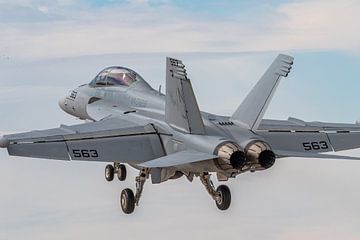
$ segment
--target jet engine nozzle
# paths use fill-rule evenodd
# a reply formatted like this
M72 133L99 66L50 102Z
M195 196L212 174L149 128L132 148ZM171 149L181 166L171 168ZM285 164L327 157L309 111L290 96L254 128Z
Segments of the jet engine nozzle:
M243 151L239 151L239 150L231 154L230 159L230 164L236 169L240 170L246 165L246 161L245 154Z
M273 166L275 162L276 158L276 156L269 145L270 144L268 144L262 141L256 140L254 141L249 143L245 149L246 157L247 161L253 165L259 165L262 169L267 169Z
M217 147L215 151L215 155L219 156L219 158L215 160L216 165L222 170L227 170L234 169L241 170L246 164L246 159L245 154L236 143L230 142L226 142L221 144Z
M4 137L0 137L0 148L7 148L8 147L10 143L8 139Z
M275 162L276 158L276 156L273 151L269 150L265 150L260 153L258 160L259 164L265 169L267 169L273 166Z

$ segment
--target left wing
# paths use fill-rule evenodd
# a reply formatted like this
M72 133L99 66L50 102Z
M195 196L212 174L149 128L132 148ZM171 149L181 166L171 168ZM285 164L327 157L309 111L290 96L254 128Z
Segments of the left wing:
M160 139L161 133L151 124L143 125L139 125L132 122L117 118L112 118L101 121L70 126L63 125L58 128L10 135L5 135L0 142L0 147L6 147L10 155L28 157L64 160L99 161L114 162L121 162L126 163L130 161L133 163L140 163L161 157L165 154Z

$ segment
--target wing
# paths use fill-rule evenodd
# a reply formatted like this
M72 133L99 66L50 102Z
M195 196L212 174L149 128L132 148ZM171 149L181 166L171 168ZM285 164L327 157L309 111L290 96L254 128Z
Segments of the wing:
M287 77L291 69L293 62L293 58L286 55L280 54L274 61L242 103L235 112L231 118L231 121L235 122L248 128L248 129L255 130L257 129L266 111L279 84L282 77Z
M263 120L259 127L257 133L266 139L272 147L275 153L281 156L310 157L317 157L322 158L318 153L339 151L360 148L360 125L356 124L343 124L314 122L307 122L294 118L290 118L286 121L270 120Z
M168 124L172 127L176 129L186 133L197 134L205 134L205 130L204 125L199 109L192 87L190 80L187 77L185 67L180 60L173 59L171 58L167 58L166 81L166 88L165 119Z
M8 135L4 136L0 142L2 147L7 147L9 155L62 160L104 161L111 162L123 162L140 163L161 157L165 154L160 139L161 134L152 124L142 125L142 126L120 118L111 118L100 121L71 126L61 126L57 128L39 131Z

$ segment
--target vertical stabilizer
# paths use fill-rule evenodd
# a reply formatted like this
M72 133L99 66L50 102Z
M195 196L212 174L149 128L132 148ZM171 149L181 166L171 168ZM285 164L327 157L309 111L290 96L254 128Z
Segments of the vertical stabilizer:
M195 96L190 81L187 77L185 66L182 61L170 58L167 58L166 69L166 96L165 119L168 124L172 127L180 131L192 134L205 134L205 130L203 122Z
M293 62L293 57L281 54L274 60L274 61L255 86L238 108L235 112L231 118L232 121L247 127L252 130L256 130L260 124L272 98L282 77L287 77L291 69Z

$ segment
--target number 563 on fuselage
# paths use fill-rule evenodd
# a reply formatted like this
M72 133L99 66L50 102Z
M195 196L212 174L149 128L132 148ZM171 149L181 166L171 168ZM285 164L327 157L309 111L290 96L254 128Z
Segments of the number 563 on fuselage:
M136 189L135 193L130 189L125 189L121 192L120 203L122 210L127 214L132 213L139 202L145 181L150 178L153 184L158 184L185 176L189 181L198 176L220 210L228 209L231 202L230 190L225 184L215 188L210 178L211 174L215 173L219 181L226 181L248 171L253 172L265 170L273 166L276 160L285 157L292 157L360 160L356 157L325 154L329 152L360 148L360 125L308 122L292 118L285 120L267 120L263 117L281 79L288 76L293 64L293 57L280 54L274 61L232 116L222 116L200 111L184 64L179 60L166 58L166 94L156 91L135 71L122 67L109 67L100 72L92 81L73 90L59 102L60 107L69 114L90 122L72 126L62 125L58 128L2 136L0 140L0 147L7 148L9 154L17 156L74 161L94 161L109 162L105 169L105 176L108 181L112 181L115 175L122 181L126 179L126 164L139 170L139 174L136 178Z

